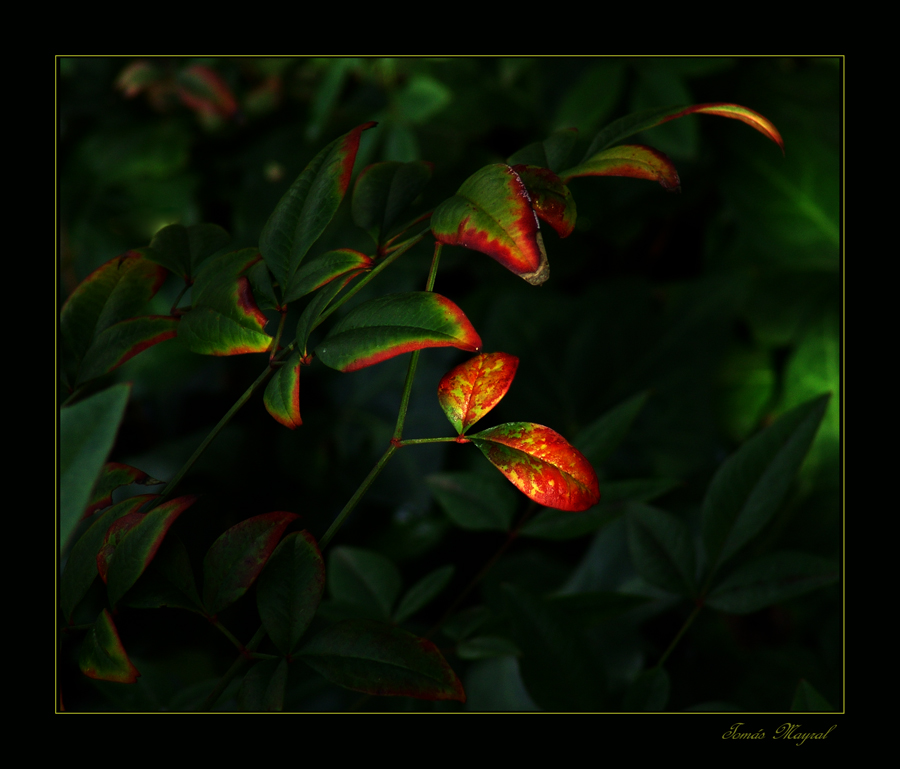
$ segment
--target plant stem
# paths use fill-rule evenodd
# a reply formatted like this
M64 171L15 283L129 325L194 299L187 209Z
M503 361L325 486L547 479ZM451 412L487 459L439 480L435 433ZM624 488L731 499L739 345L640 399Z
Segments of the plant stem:
M212 710L216 703L230 683L243 669L250 660L248 655L242 653L235 661L216 686L198 710L200 712ZM265 629L261 626L245 647L246 652L253 652L265 638L267 634Z
M406 440L397 440L394 445L401 447L412 445L446 442L459 442L456 437L439 437L435 438L410 439Z
M681 638L690 626L703 607L702 602L698 601L695 607L657 663L655 668L661 668L674 649Z
M323 550L339 529L345 519L355 507L391 457L398 448L392 443L358 488L318 543L320 550Z

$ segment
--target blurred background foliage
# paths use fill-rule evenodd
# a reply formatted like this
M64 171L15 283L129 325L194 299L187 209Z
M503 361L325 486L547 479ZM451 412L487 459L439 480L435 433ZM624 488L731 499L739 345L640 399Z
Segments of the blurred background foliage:
M786 154L741 123L708 116L688 117L633 138L668 153L680 170L682 195L667 194L657 185L634 179L577 178L570 185L579 210L576 232L565 241L544 230L552 277L542 288L528 286L479 253L446 247L435 289L461 305L489 349L520 356L519 377L490 420L546 423L572 440L598 417L639 392L650 394L622 444L598 471L602 484L634 478L668 479L670 490L653 502L696 527L701 501L714 470L737 446L784 411L825 391L835 394L789 502L754 545L760 553L779 546L837 559L841 551L840 393L842 72L840 59L586 58L395 58L60 59L58 80L59 302L102 262L149 241L166 224L215 222L233 235L232 248L254 246L270 212L296 175L324 144L369 119L380 124L363 135L356 170L380 160L429 160L436 170L416 213L432 209L478 169L562 128L577 127L581 153L599 128L619 116L650 106L729 101L760 111L782 131ZM253 400L214 443L182 487L205 498L178 523L178 532L198 558L227 525L272 510L291 510L318 537L383 450L392 430L406 365L405 357L347 376L316 366L304 370L300 393L304 426L293 433L279 426ZM810 680L831 704L842 702L842 612L840 587L836 586L743 617L704 612L666 664L672 681L669 709L786 710L800 679ZM623 686L656 661L692 608L644 590L627 555L624 524L611 505L610 523L596 533L562 542L521 537L464 605L503 614L510 601L529 606L533 596L601 590L643 594L655 599L592 629L612 699L600 704L617 710ZM425 478L440 471L494 472L471 447L439 445L401 451L342 531L339 542L373 549L393 560L407 586L437 566L455 564L454 580L423 625L435 620L503 542L504 533L460 531L437 504ZM193 356L176 339L151 349L100 382L134 381L133 394L113 458L169 479L264 365L261 355L222 359ZM116 620L143 678L137 686L100 685L75 677L69 683L73 704L103 708L166 707L231 664L232 649L198 618L163 609ZM448 657L466 685L471 709L556 707L557 701L514 656L500 654L468 663ZM420 361L405 438L449 434L434 393L441 374L463 359L456 350L428 350ZM432 247L421 244L365 290L360 299L423 287ZM345 708L356 698L299 677L286 708ZM350 220L347 201L316 249L372 247ZM250 637L258 621L251 601L226 619L240 637ZM151 310L165 315L180 286L172 278ZM380 699L367 708L433 707L412 701ZM527 500L512 500L518 517Z

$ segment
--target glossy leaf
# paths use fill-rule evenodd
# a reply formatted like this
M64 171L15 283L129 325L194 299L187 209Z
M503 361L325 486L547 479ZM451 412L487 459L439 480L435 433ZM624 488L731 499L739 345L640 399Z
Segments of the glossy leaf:
M465 181L456 194L439 205L431 217L432 233L438 242L448 245L459 245L486 254L533 285L539 285L549 278L549 266L537 219L528 190L519 175L512 167L502 164L495 164L483 168Z
M110 604L114 606L119 600L138 579L155 556L168 530L182 512L195 503L197 496L187 495L166 502L145 514L141 521L128 531L117 547L114 555L110 560L107 578L107 590Z
M98 334L83 357L77 380L80 384L108 373L126 362L141 352L159 343L175 337L178 332L179 320L173 316L141 316L120 321Z
M74 290L65 303L60 313L60 341L63 373L70 390L86 379L79 372L83 358L102 332L121 321L134 317L158 291L166 276L166 269L145 258L144 251L132 250L107 262L92 273Z
M264 405L271 416L279 423L291 429L295 429L302 424L299 401L301 357L300 352L293 352L275 373L269 382L264 393Z
M430 179L433 171L433 164L426 161L415 161L407 163L389 161L369 166L360 173L354 186L352 202L352 214L354 222L368 233L378 245L402 212L416 200Z
M259 247L263 257L282 289L284 297L293 295L295 274L312 244L320 237L336 212L348 187L362 132L376 125L373 121L359 126L328 145L314 157L282 198L266 224L260 237Z
M102 546L111 525L120 518L137 511L144 503L158 495L141 495L123 501L97 515L94 521L84 534L76 541L69 554L60 584L60 603L64 618L69 621L77 606L87 593L93 582L98 576L97 556Z
M455 568L451 563L429 573L410 588L402 598L393 616L393 620L397 625L404 622L430 603L438 594L446 588L452 578Z
M321 600L325 583L325 566L316 541L307 531L289 534L273 552L260 576L257 588L257 605L264 627L275 645L284 656L291 654L312 621Z
M469 437L495 466L524 494L540 504L562 510L579 511L588 509L599 501L600 495L597 476L587 459L561 436L550 428L531 423L517 422L500 425Z
M349 249L339 249L327 252L313 261L303 265L296 274L291 293L285 296L285 302L290 302L322 287L338 277L351 273L355 274L370 269L373 263L371 258L360 252Z
M355 308L337 324L315 350L317 357L329 367L348 372L367 367L404 353L432 347L454 347L473 352L481 348L481 339L460 308L447 298L432 292L414 292L392 295L369 301Z
M194 276L203 261L217 251L225 247L231 239L228 233L217 225L205 223L187 226L175 223L160 229L154 236L146 253L147 258L165 267L189 283L193 282Z
M204 558L203 571L204 575L203 601L209 615L217 614L240 598L249 588L260 574L287 526L299 517L294 513L277 511L256 516L240 522L223 533L208 550Z
M784 149L783 141L777 129L767 118L756 112L740 105L725 103L706 103L692 106L653 108L628 115L615 121L598 133L585 155L585 159L621 140L640 132L677 118L696 113L717 115L739 120L748 124Z
M105 608L94 623L84 639L79 655L79 666L82 672L90 678L121 683L134 683L141 674L127 656L110 613Z
M686 525L672 514L644 505L632 505L627 514L629 548L632 560L639 574L649 583L669 592L691 598L697 594L694 576L696 562L693 543Z
M369 620L344 620L320 632L298 650L297 655L327 679L345 688L377 696L408 696L420 699L465 701L465 694L461 682L433 643L387 624Z
M192 309L181 319L178 335L194 353L223 356L267 351L272 340L264 331L268 319L259 309L252 294L249 281L243 273L261 259L257 250L252 248L229 253L206 261L198 273L192 292Z
M774 515L781 503L814 438L828 403L830 395L823 395L784 414L774 423L748 441L720 467L709 486L702 508L701 532L709 569L713 571L750 541Z
M517 165L512 167L519 174L529 193L533 209L538 218L551 225L561 238L567 238L574 229L577 214L574 200L568 188L558 176L547 168L522 165Z
M658 182L667 191L676 192L680 191L680 179L673 163L664 153L644 145L620 145L596 153L586 161L561 173L565 185L573 178L589 176L613 176L639 178Z
M519 361L517 357L504 353L483 353L454 368L441 379L438 388L438 399L441 407L456 431L461 435L470 427L497 405L507 392L515 376Z
M713 587L705 603L712 608L734 614L750 613L787 600L837 581L840 574L839 565L830 559L799 552L777 552L754 559L742 565L726 578Z
M94 486L89 503L82 517L86 518L98 511L112 505L112 495L115 490L124 486L135 484L150 486L163 484L164 482L152 478L146 473L138 469L122 463L108 462L104 466Z
M94 485L102 469L114 442L125 411L131 388L131 384L119 384L60 410L59 482L60 486L60 548L66 544L77 523L86 513Z

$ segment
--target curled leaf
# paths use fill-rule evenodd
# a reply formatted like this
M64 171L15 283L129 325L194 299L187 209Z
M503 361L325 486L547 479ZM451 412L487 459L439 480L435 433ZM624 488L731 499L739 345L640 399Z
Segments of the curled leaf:
M563 177L566 184L573 178L587 176L616 176L640 178L659 182L666 191L680 191L680 179L673 163L664 153L643 145L621 145L599 152L586 161L564 172Z

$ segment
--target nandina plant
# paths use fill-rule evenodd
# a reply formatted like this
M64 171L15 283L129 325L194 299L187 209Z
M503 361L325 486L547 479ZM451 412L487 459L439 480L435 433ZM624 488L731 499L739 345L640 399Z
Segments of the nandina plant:
M514 526L508 506L477 475L445 473L430 480L434 495L453 522L465 529L498 529L521 535L561 539L593 532L610 520L597 507L603 493L594 464L609 455L646 399L641 393L588 428L590 450L581 451L552 427L519 420L472 432L513 386L519 360L484 339L453 299L433 291L444 246L457 246L487 255L535 287L551 278L551 263L541 234L542 223L565 239L578 219L569 181L578 177L625 176L656 181L667 191L679 191L680 179L669 157L651 147L620 143L637 132L698 112L742 120L784 149L779 132L764 116L739 105L717 103L644 111L618 120L597 134L580 161L571 164L576 132L564 130L474 173L430 213L405 223L402 217L427 186L434 168L427 162L379 162L358 173L351 194L352 221L372 238L369 253L342 247L308 258L350 189L361 135L377 126L366 122L325 146L300 174L270 216L256 247L227 252L228 234L216 225L171 225L158 231L150 244L116 257L93 272L71 293L60 314L60 379L70 395L61 410L60 611L62 636L77 640L79 670L92 679L129 684L141 675L116 631L120 612L166 606L200 614L234 644L239 657L218 683L191 703L197 709L213 709L230 685L247 710L283 710L290 670L300 664L340 687L364 694L464 702L467 694L455 669L431 637L442 631L458 660L521 653L530 695L546 709L612 709L609 691L573 680L571 666L593 669L576 644L567 660L540 664L546 628L566 634L559 610L510 585L507 619L450 610L430 632L417 636L402 627L448 586L454 567L439 567L401 595L395 567L378 553L348 546L325 550L395 453L428 443L471 444L533 505ZM237 411L252 400L286 429L303 432L302 370L323 365L349 375L400 355L410 355L394 429L383 454L324 533L309 532L296 512L279 510L246 518L215 536L200 564L192 564L186 548L169 528L198 501L182 479ZM775 513L823 418L827 395L784 414L723 464L706 494L699 538L673 515L643 504L666 490L657 483L613 491L628 500L629 547L636 569L650 585L695 605L687 626L704 606L739 614L835 580L835 565L804 554L772 553L736 560ZM127 383L96 392L96 381L136 355L176 336L195 354L216 356L259 355L260 374L176 474L161 481L108 456L130 395ZM436 396L454 434L414 439L404 437L410 394L422 350L453 347L472 356L442 377ZM414 246L430 238L434 243L432 264L418 291L389 294L343 308ZM656 665L637 676L619 706L664 709L668 686L664 663L683 629ZM223 610L255 597L261 626L251 639L240 639L219 619ZM183 281L183 290L166 316L141 313L171 273ZM113 491L135 483L165 488L113 503ZM105 586L105 605L98 609L86 598L99 579ZM363 583L377 609L357 610ZM343 312L322 337L313 333L339 310ZM330 593L342 610L325 605L326 574ZM289 311L300 314L296 324L287 325Z

